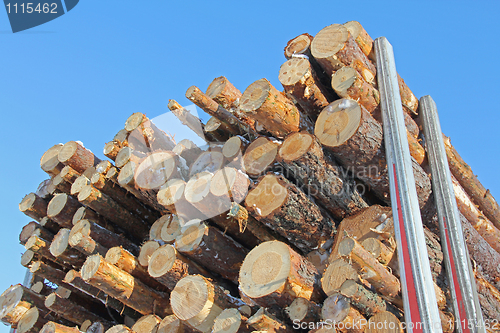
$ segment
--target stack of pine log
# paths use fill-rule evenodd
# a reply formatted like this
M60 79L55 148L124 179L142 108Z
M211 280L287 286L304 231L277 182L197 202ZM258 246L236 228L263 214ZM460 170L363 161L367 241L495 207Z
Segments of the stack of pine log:
M20 210L34 220L23 227L19 240L27 248L20 261L33 274L28 285L15 284L0 296L0 318L21 333L28 332L231 332L378 332L376 323L388 323L402 333L404 317L386 163L372 40L358 22L327 26L314 37L306 33L289 41L285 48L286 61L278 71L283 93L264 78L254 82L242 93L224 77L215 78L205 93L195 86L188 88L186 97L213 117L205 124L172 99L168 108L207 144L198 148L190 139L177 142L154 125L143 113L135 113L127 119L124 127L105 145L103 161L77 140L53 146L41 157L41 167L50 177L20 202ZM500 208L446 139L446 148L482 309L490 331L499 329L494 325L500 318ZM445 275L436 214L419 117L418 100L399 77L407 133L437 299L445 332L454 332L448 283Z

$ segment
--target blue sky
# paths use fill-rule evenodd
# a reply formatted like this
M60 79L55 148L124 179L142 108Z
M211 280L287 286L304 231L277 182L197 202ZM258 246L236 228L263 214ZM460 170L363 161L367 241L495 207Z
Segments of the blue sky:
M168 99L172 98L184 105L190 104L184 96L188 86L197 85L203 92L214 78L223 75L242 91L254 81L266 77L279 89L278 71L284 60L283 49L288 40L304 32L314 35L327 25L355 20L360 22L372 37L386 36L394 47L398 71L418 98L429 93L437 103L443 130L486 187L498 198L500 194L498 144L499 106L495 102L500 68L497 64L500 2L440 1L402 1L310 2L302 1L270 2L252 1L245 5L235 2L203 1L198 2L148 1L82 1L70 12L55 20L24 32L12 34L5 11L0 8L0 38L2 47L0 70L0 107L3 127L0 133L1 173L0 207L2 226L0 237L1 263L0 290L23 280L25 270L19 263L24 248L17 243L20 229L31 220L18 211L18 204L24 195L35 190L38 184L47 177L39 167L39 160L44 151L56 143L79 140L101 157L103 147L123 125L127 117L134 112L140 111L153 118L167 112Z

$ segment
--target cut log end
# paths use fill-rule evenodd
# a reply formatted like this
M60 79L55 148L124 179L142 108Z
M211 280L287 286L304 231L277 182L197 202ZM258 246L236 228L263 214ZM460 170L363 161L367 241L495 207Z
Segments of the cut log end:
M246 172L250 175L255 177L261 175L275 160L278 151L279 145L266 137L260 137L251 143L247 149L243 157L243 160Z
M160 246L158 242L154 241L146 241L141 247L141 249L138 258L139 264L144 267L146 267L149 265L149 261L151 256L159 247Z
M310 134L306 132L297 132L299 133L294 133L287 137L283 143L279 151L279 158L286 162L293 161L299 158L309 151L314 142L315 138Z
M63 146L62 144L57 144L48 149L43 155L40 160L40 165L42 169L49 174L54 176L60 171L63 166L59 162L58 155Z
M331 103L321 112L316 122L315 129L315 134L322 144L328 147L335 147L340 145L349 139L355 133L359 126L361 119L361 109L357 102L347 99L342 99Z
M233 160L234 158L243 154L244 145L240 137L238 136L234 136L230 138L224 143L222 150L222 152L223 156L228 160Z
M333 24L321 30L314 38L311 44L311 51L314 57L319 59L331 57L335 55L344 45L347 41L349 37L349 31L343 26L339 24Z
M244 294L251 298L258 298L272 293L280 289L286 281L290 273L291 267L290 252L287 245L278 241L272 241L263 243L252 250L246 257L240 270L240 278L239 276L240 287Z
M24 314L19 321L17 325L16 332L19 333L25 333L31 331L35 326L39 318L39 312L38 308L35 306L31 308L26 312Z
M181 218L173 214L172 218L163 224L160 233L161 240L162 240L167 243L173 243L177 237L181 234L181 229L184 222Z
M53 241L51 242L50 249L50 253L56 257L60 256L61 255L68 249L69 243L69 235L71 230L66 228L63 228L55 235Z
M200 219L194 219L189 221L182 227L180 235L176 239L176 248L181 252L190 252L198 246L203 238L205 231L207 227Z
M332 79L331 83L332 87L338 95L342 97L346 97L347 91L355 82L359 75L355 69L351 67L345 66L337 71L332 75Z
M403 331L402 327L400 322L395 315L386 311L378 313L373 316L368 320L367 327L365 331L367 333L402 333Z
M189 175L192 176L198 173L205 172L209 172L213 173L220 169L224 162L224 158L223 154L219 151L214 150L210 150L204 152L200 154L190 167Z
M346 280L358 280L358 275L355 269L348 263L342 259L337 259L329 264L321 280L322 284L322 288L325 294L329 296L339 291L341 287Z
M229 196L232 202L241 202L246 196L248 191L248 187L250 182L247 176L240 171L234 168L230 167L226 167L220 170L215 173L211 181L210 188L210 192L214 195L218 197Z
M88 256L80 271L81 277L83 280L87 281L91 279L97 272L99 268L101 260L103 260L103 258L99 255L91 255L93 256Z
M67 162L76 152L78 148L79 144L78 142L74 141L70 141L65 144L64 145L59 152L58 156L59 162L63 163Z
M131 330L136 333L149 333L156 332L156 329L161 320L159 317L153 314L149 314L151 315L146 315L138 319L135 324L131 327Z
M295 54L304 54L310 48L311 42L313 38L312 36L306 33L300 35L293 39L288 42L286 47L285 48L284 53L286 58L289 59Z
M239 331L241 324L242 318L240 313L237 309L231 308L230 309L226 309L222 311L216 319L213 328L212 333L236 333L241 331Z
M264 176L256 188L249 192L245 200L245 204L247 208L257 212L258 215L263 216L268 216L274 211L282 206L288 196L287 188L280 183L274 174L269 174Z
M174 315L170 315L163 318L163 319L158 326L157 331L157 333L182 333L183 324L182 323L178 317Z
M183 198L185 186L186 185L185 181L181 179L176 178L168 180L159 192L157 194L157 199L160 204L166 207L172 206L173 205Z
M173 290L172 290L170 298L172 309L175 315L182 320L188 320L193 318L201 312L210 300L211 292L210 287L207 283L204 278L199 275L191 275L183 278L178 282Z
M137 128L146 120L146 116L143 113L137 112L133 114L126 120L124 128L127 132L131 132Z
M138 187L145 189L157 189L166 183L174 174L177 169L177 162L176 155L172 152L162 151L160 152L156 152L150 155L137 167L134 177L135 182Z
M189 203L195 204L199 202L205 198L208 194L210 190L210 184L213 174L205 171L206 172L201 172L196 174L190 179L186 185L184 195L186 199Z
M271 86L267 80L261 79L251 84L245 91L240 102L240 107L242 111L247 112L254 112L260 108L263 105L271 90Z
M162 276L168 272L173 266L176 258L176 249L172 245L168 244L163 246L162 246L155 250L151 256L149 262L148 267L148 271L151 276L155 278Z

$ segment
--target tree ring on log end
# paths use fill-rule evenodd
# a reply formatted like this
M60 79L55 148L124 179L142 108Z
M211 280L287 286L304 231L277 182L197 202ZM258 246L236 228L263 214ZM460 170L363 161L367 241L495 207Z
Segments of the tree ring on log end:
M322 144L328 147L335 147L341 145L356 133L361 121L361 108L355 101L348 99L341 99L333 102L323 109L323 110L318 117L315 127L315 134L316 136Z
M240 103L240 109L245 112L254 112L262 106L266 100L271 90L271 86L266 79L260 79L251 84L244 92L241 98Z
M347 280L358 280L358 275L355 269L348 263L342 259L337 259L330 263L325 271L321 280L323 290L327 296L329 296L340 290L343 283Z
M57 295L56 293L52 293L46 297L45 300L45 305L48 309L49 308L54 304L57 299Z
M0 297L0 303L1 309L0 314L0 318L2 318L13 311L17 306L21 302L23 294L23 288L20 284L9 287L6 291L4 291Z
M303 54L310 46L312 37L310 35L306 34L302 34L291 40L285 48L285 56L288 60L289 59L294 55L292 54Z
M255 188L249 192L245 200L246 207L256 211L261 216L268 216L274 211L282 206L288 195L287 188L280 183L274 174L265 175Z
M40 165L43 171L49 172L53 170L60 162L58 156L58 155L61 150L63 146L62 144L57 144L48 149L42 156L40 160Z
M176 239L175 244L178 251L183 252L188 252L192 251L197 248L201 241L205 233L205 229L208 227L199 219L194 219L189 221L182 227L180 235Z
M34 203L36 199L36 194L34 193L30 193L24 197L19 205L19 208L21 212L24 212L31 208Z
M332 77L331 83L332 87L339 96L344 97L346 96L348 90L354 83L359 75L355 68L350 67L346 66L336 71Z
M237 333L241 325L241 315L238 309L233 308L229 308L222 311L219 315L215 320L213 327L212 333Z
M338 24L334 24L329 26L322 29L314 38L311 44L312 55L316 58L326 58L334 56L339 51L340 51L349 37L349 31L342 25Z
M26 267L33 259L35 254L32 250L26 250L21 257L21 265ZM26 244L28 244L27 242Z
M310 71L310 64L308 60L304 58L292 58L284 63L281 67L279 73L279 81L284 85L289 86L293 85L301 80L308 71Z
M160 236L163 241L170 243L175 241L176 237L177 237L181 234L181 230L183 222L183 220L179 217L175 215L173 215L171 219L163 224L160 232Z
M299 158L309 151L314 142L314 137L310 134L306 132L298 132L290 135L285 139L279 151L279 156L283 161L288 162L293 161Z
M159 248L159 243L155 241L146 241L141 247L138 259L140 265L146 267L148 266L151 255L153 254L155 250Z
M213 291L202 276L198 275L189 275L178 281L170 296L171 306L174 313L180 320L189 320L210 312L210 309L213 304Z
M163 152L155 152L150 155L140 163L135 172L134 179L137 186L144 189L154 189L158 188L167 182L173 174L177 167L176 154L172 152L165 151Z
M122 168L121 168L117 178L119 184L122 185L126 185L130 183L133 178L134 180L134 174L136 167L135 163L131 161L130 161ZM115 169L110 169L107 174L107 177L112 177L109 175L112 170L117 170Z
M50 321L46 323L39 332L40 333L56 333L57 330L56 323Z
M310 301L302 297L297 297L299 298L294 299L290 306L285 310L292 321L298 320L301 321L305 318L309 311Z
M186 185L184 194L187 201L193 204L197 203L204 199L208 195L210 188L210 184L213 174L205 171L206 172L201 172L196 174L188 181Z
M150 258L148 267L148 271L151 276L155 278L160 277L167 273L172 268L176 258L176 251L174 247L169 244L161 246L156 250L153 253Z
M19 333L24 333L30 331L34 326L38 320L39 316L39 311L37 307L32 307L23 315L17 325L16 332Z
M126 120L124 128L127 132L130 132L134 130L140 126L144 121L146 117L143 113L137 112L133 114Z
M133 331L126 326L124 325L119 324L121 325L115 325L108 329L105 333L129 333Z
M74 155L78 148L79 144L75 141L70 141L65 144L64 145L59 152L58 156L59 162L63 163L69 160Z
M239 203L239 202L243 201L246 196L248 191L248 187L250 182L246 174L243 174L241 171L231 167L225 167L215 173L211 181L210 188L210 192L214 195L218 197L229 196L231 201Z
M239 136L234 136L230 138L224 143L222 150L222 153L225 158L231 158L237 156L238 154L242 154L241 149L242 151L242 142Z
M244 166L247 173L252 176L258 176L268 168L270 164L274 162L277 155L278 150L279 146L274 142L266 137L259 137L249 145L243 157Z
M81 278L86 281L92 278L97 272L99 268L102 257L99 255L90 255L92 256L88 256L86 260L81 269Z
M64 228L63 228L59 230L59 231L54 237L54 238L50 245L50 253L56 257L57 257L64 253L64 251L68 248L69 244L69 239L70 229Z
M159 203L164 206L169 206L173 205L181 199L183 195L186 184L184 180L177 178L168 180L161 190L157 194L157 198Z
M249 252L242 264L239 277L240 287L244 294L251 298L258 298L272 293L280 289L286 282L291 270L291 260L289 247L284 243L277 241L269 241L261 244L256 247Z
M220 151L210 150L201 153L192 164L190 170L189 175L192 176L198 173L205 172L209 172L213 173L221 168L224 162L224 156Z
M157 331L157 333L178 333L183 324L182 324L180 320L177 316L173 315L169 315L164 318L163 319L158 326Z

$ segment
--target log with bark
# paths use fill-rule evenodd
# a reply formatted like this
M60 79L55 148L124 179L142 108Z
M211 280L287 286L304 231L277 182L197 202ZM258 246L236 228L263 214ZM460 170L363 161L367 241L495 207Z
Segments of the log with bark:
M118 142L113 140L114 141L107 142L104 147L103 150L103 154L107 157L113 161L115 161L118 154L120 150L123 146Z
M311 53L328 75L332 75L336 71L345 66L351 66L357 70L368 83L375 84L376 71L375 67L362 51L346 27L339 24L333 24L322 29L314 38L311 44Z
M73 141L69 141L62 147L58 154L59 162L69 166L78 172L82 173L86 170L91 167L95 167L101 160L94 155L91 151L86 148L79 142Z
M117 246L109 249L105 255L105 260L109 263L128 273L134 277L138 279L148 286L157 290L165 291L165 288L152 277L149 275L148 270L141 265L137 257L128 251L121 247Z
M43 199L48 201L52 198L53 194L50 192L50 188L52 185L52 178L48 179L46 179L41 182L39 184L35 193L36 194Z
M118 228L96 212L92 209L86 206L82 206L77 210L73 216L72 222L73 226L82 220L87 220L92 223L97 224L111 231L117 231Z
M281 142L262 136L253 141L248 147L245 152L243 156L243 160L244 170L249 176L256 178L262 175L272 166L275 161L279 147Z
M70 234L68 242L70 246L83 254L87 256L95 254L99 254L105 256L108 249L97 242L91 237L79 232L74 233Z
M188 275L180 280L172 291L170 296L170 300L174 314L192 328L202 332L211 332L215 319L224 309L231 308L237 308L243 304L242 301L231 296L221 287L211 280L201 275Z
M154 313L164 316L172 313L170 306L165 294L151 289L128 273L107 262L100 255L94 255L88 257L81 270L81 275L84 280L144 315Z
M17 324L16 331L18 333L28 333L26 332L34 333L38 332L48 320L46 319L44 315L40 315L40 312L36 306L32 307L26 312L22 316ZM50 316L50 320L54 320L56 319Z
M218 119L214 117L211 117L206 123L204 128L207 134L209 134L214 137L216 137L218 142L224 142L229 139L230 135L231 135L232 129L229 127L224 123Z
M321 110L331 102L327 99L328 94L313 69L308 59L302 58L292 58L284 63L280 69L278 78L283 86L286 93L294 99L306 115L314 121Z
M374 292L353 280L346 280L342 285L339 292L344 296L349 298L351 303L363 314L368 317L370 317L376 314L387 310L388 306L384 299Z
M248 319L247 324L258 331L256 332L267 332L286 333L290 333L296 331L292 327L285 322L279 319L274 315L269 312L266 308L260 308L255 314Z
M322 288L324 292L327 296L333 295L335 293L340 291L342 286L344 282L348 280L359 281L358 273L352 266L352 265L341 258L339 258L330 262L327 268L323 274L321 280Z
M383 144L383 133L381 124L376 121L363 106L350 99L342 99L332 103L322 111L316 123L315 134L324 147L333 152L342 165L360 179L384 201L389 203L389 182L385 152ZM431 191L431 185L428 175L412 157L413 171L418 199L421 207L426 203Z
M367 322L363 315L360 314L351 304L349 299L338 293L334 293L324 301L321 312L321 316L324 321L328 321L335 324L336 329L342 332L363 333L367 327Z
M159 231L160 236L158 240L160 240L168 244L174 243L176 238L176 237L180 235L182 225L184 224L184 220L173 214L170 219L161 225L161 229Z
M180 320L177 316L173 315L169 315L169 316L164 317L160 323L157 328L157 333L195 333L195 330L191 329L189 326L185 325L183 321Z
M56 195L55 195L49 203L47 209L47 217L56 222L63 228L71 228L72 226L73 217L77 210L83 206L78 200L71 196L65 193L61 193Z
M298 188L280 175L279 176L270 173L260 179L257 186L249 192L245 200L245 205L248 210L256 219L270 228L276 231L305 253L309 252L313 249L323 245L332 238L335 231L334 221L326 214Z
M147 155L143 152L134 150L131 148L127 146L120 149L115 159L115 166L120 169L121 168L127 163L130 161L134 162L138 165Z
M59 175L54 176L52 180L51 179L52 184L55 188L54 192L71 194L71 191L72 183L65 180L61 175L62 174L57 174Z
M285 310L285 312L293 323L299 322L302 323L315 323L320 320L321 306L302 297L297 297Z
M126 230L132 233L139 239L145 239L149 232L149 227L145 222L131 213L131 212L124 208L115 201L105 194L90 185L87 185L82 189L78 195L78 200L83 204L90 207L109 220Z
M199 264L229 280L237 283L240 267L248 251L231 238L227 236L216 228L208 226L200 220L195 219L186 223L181 230L181 234L176 239L176 249L180 252Z
M131 115L127 120L124 127L127 132L129 132L129 145L132 149L139 150L131 144L130 136L137 136L140 143L144 142L148 150L143 150L144 153L157 151L158 150L171 150L175 147L175 142L172 137L161 130L149 119L143 114L138 112Z
M68 193L75 197L76 197L83 187L90 184L90 179L86 176L82 174L75 180L71 186L70 193Z
M158 189L167 182L170 178L186 178L188 172L186 162L181 157L170 151L159 151L151 154L138 164L134 177L135 184L140 188L148 190L153 190Z
M331 162L326 160L321 146L313 135L306 132L301 132L292 134L285 139L279 151L278 158L281 165L287 170L283 173L289 178L295 180L297 185L305 192L312 196L324 207L329 210L336 219L340 220L347 216L351 215L359 210L368 206L356 189L353 181L349 179L339 170L338 166Z
M222 311L215 319L212 331L212 333L249 333L254 331L246 322L246 318L243 318L241 314L237 309L233 308L229 308Z
M56 144L47 150L42 156L40 160L40 165L43 171L44 171L52 177L57 175L61 171L64 166L58 159L58 155L64 144Z
M208 87L206 93L207 96L212 99L226 109L230 109L239 103L239 99L241 98L242 94L226 77L222 76L213 80Z
M111 162L107 160L103 160L95 167L96 171L97 172L104 175L113 167L114 167L114 164Z
M154 251L150 258L148 266L148 271L149 275L171 290L173 290L177 282L184 277L188 275L193 275L200 274L210 278L211 274L204 269L181 254L170 244L167 244L160 247Z
M81 332L76 326L74 327L68 326L51 321L49 321L44 325L40 331L40 333L81 333Z
M34 221L31 221L23 227L21 232L19 236L19 240L20 244L25 245L27 240L33 235L35 235L43 239L45 239L51 241L54 235L51 231L43 227L38 223Z
M200 154L194 162L190 165L189 172L189 177L201 172L207 171L212 173L218 170L223 167L224 161L224 157L221 152L220 145L210 145L208 149Z
M195 143L188 139L183 139L174 147L172 151L185 160L188 165L189 165L194 162L197 158L202 152L202 151Z
M87 320L96 321L103 323L105 323L108 328L112 326L112 325L101 317L90 311L84 307L80 305L74 303L68 299L58 296L55 292L46 297L45 302L45 306L50 310L56 313L62 317L76 324L81 325Z
M19 205L19 210L28 216L34 219L39 222L47 215L47 210L48 202L32 192L25 196L22 200Z
M17 325L23 314L24 314L33 306L40 308L45 308L44 303L44 297L32 291L28 288L20 284L17 284L10 287L2 293L1 300L0 319L4 322L8 323L12 325Z
M139 318L131 328L132 331L138 333L152 333L156 332L157 327L161 321L161 318L153 314L149 314L151 315L146 315Z
M21 262L24 263L24 267L32 259L36 259L31 254L32 251L35 254L59 265L65 267L68 265L65 261L52 255L50 251L50 246L51 242L43 239L33 234L26 242L25 247L27 251L23 257Z
M250 298L259 305L265 307L277 306L284 307L289 306L295 297L302 297L308 300L319 302L323 299L319 282L319 275L314 266L306 259L296 252L285 243L277 241L269 241L261 244L253 249L245 258L241 267L239 275L239 288L241 293Z
M62 228L54 237L50 245L50 253L59 260L63 261L67 266L71 266L76 268L80 268L85 260L86 255L77 250L70 247L69 244L69 237L71 230L66 228Z

